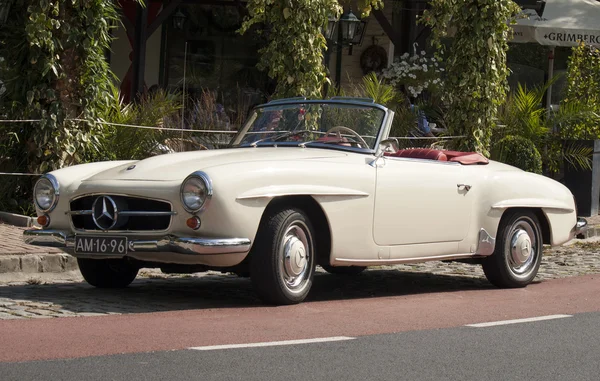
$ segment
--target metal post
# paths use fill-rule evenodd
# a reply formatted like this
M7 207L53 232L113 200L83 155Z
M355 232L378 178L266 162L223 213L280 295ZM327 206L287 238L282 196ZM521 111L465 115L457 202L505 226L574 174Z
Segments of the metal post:
M148 8L137 3L136 8L136 17L134 38L132 70L133 69L131 92L131 100L135 100L143 91L145 79L145 68L146 50L147 30Z
M549 52L548 61L548 80L551 81L553 76L554 76L554 61L555 47L551 47ZM548 113L550 112L552 103L552 85L550 85L547 90L546 97L546 108Z
M343 34L341 30L341 25L336 29L338 29L337 34L338 32L337 44L336 49L337 47L336 66L336 80L338 94L341 88L341 65L342 61L343 39Z

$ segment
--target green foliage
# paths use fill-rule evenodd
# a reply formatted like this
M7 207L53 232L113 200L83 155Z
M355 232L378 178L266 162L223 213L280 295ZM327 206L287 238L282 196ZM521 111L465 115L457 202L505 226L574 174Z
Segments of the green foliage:
M561 133L564 138L571 139L600 139L600 49L594 47L586 46L583 42L579 46L574 48L568 63L566 96L560 108L574 109L579 110L578 118L570 120L563 121L561 128Z
M375 102L386 106L387 107L391 107L397 103L398 95L394 87L385 83L383 80L378 78L375 72L371 72L362 78L362 84L359 88L361 95L365 97L372 98Z
M305 96L311 98L320 98L323 86L330 83L323 62L323 53L327 46L326 40L320 31L326 27L329 16L339 17L342 10L337 0L250 0L247 5L249 15L243 22L240 32L245 33L256 25L262 25L268 29L268 45L260 50L261 57L258 67L262 70L267 70L269 76L277 81L277 86L274 97L286 97ZM372 8L379 9L383 4L383 0L363 0L358 2L363 16L368 16Z
M541 155L534 142L527 138L522 136L509 135L499 141L494 146L492 154L495 159L510 165L517 167L526 171L542 174L542 160Z
M476 151L488 155L492 132L499 105L504 101L507 91L507 78L509 73L506 63L510 27L506 22L513 19L520 11L520 7L511 0L431 0L431 9L424 13L422 21L433 29L433 44L443 52L442 38L446 36L448 29L452 28L456 31L446 61L446 88L451 90L446 94L449 105L448 117L448 126L450 135L465 135L466 139L457 139L452 142L452 148L468 151Z
M492 144L492 158L502 161L506 159L501 156L502 148L499 144L505 136L518 136L526 139L534 144L539 152L544 152L542 159L546 173L553 174L557 173L565 160L577 168L591 169L591 156L592 152L589 148L576 144L564 144L562 136L555 131L566 124L579 120L589 114L587 108L579 104L562 105L557 112L548 113L546 109L542 107L542 101L544 94L549 86L557 81L557 76L543 86L538 86L531 89L519 85L516 91L509 95L504 105L500 108L499 117L500 124L494 131L493 141L498 143Z
M544 86L536 87L531 90L519 83L515 92L509 94L504 104L500 107L498 118L504 126L503 134L516 135L522 136L534 142L537 142L548 133L549 129L546 125L546 120L545 118L546 110L541 107L543 97L549 85L557 80L555 79Z
M136 103L124 103L117 88L113 86L111 97L113 103L100 116L102 120L110 123L139 126L162 127L169 118L177 118L177 114L182 106L177 94L172 94L161 90L143 97ZM119 160L142 159L160 152L160 146L164 144L170 139L176 139L177 133L168 131L109 125L103 128L100 140L100 149L95 160ZM174 125L167 127L179 127Z
M111 38L110 31L118 21L118 15L113 0L43 0L37 1L15 0L12 4L7 22L0 30L0 75L6 88L1 100L1 116L11 119L40 119L41 122L6 124L0 125L0 136L18 137L10 140L3 139L3 144L8 144L6 151L0 155L10 160L9 172L29 172L40 173L87 160L99 149L99 141L94 137L100 128L96 123L99 113L110 104L109 87L114 78L105 59L105 53L110 47ZM30 197L32 179L14 179L2 184L0 191L4 200L12 200L18 204ZM80 118L87 122L73 121Z

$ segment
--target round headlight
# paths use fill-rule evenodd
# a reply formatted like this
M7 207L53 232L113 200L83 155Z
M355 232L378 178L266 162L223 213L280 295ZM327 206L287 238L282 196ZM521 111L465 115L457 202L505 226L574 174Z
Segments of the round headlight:
M43 212L48 212L52 210L56 205L58 201L59 193L59 186L58 182L54 176L50 175L44 175L39 179L35 185L34 190L34 198L36 206Z
M206 208L208 202L212 196L212 186L210 178L203 172L195 172L186 178L181 187L181 200L184 207L188 212L196 213Z

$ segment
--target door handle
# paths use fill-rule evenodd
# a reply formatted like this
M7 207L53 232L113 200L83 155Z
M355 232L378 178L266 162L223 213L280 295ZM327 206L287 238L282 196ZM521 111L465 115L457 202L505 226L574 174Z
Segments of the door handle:
M460 190L463 189L468 192L472 187L471 185L465 184L457 184L457 188Z

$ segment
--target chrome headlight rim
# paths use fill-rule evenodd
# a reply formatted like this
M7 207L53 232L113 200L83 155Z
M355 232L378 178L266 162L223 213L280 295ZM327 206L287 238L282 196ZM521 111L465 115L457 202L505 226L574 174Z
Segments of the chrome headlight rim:
M40 177L34 186L34 202L37 208L44 213L48 213L52 211L57 206L60 196L60 186L58 181L54 175L50 174L45 174ZM42 207L38 202L37 192L37 188L39 183L45 180L49 181L54 191L53 199L49 207L47 208Z
M212 182L209 176L205 172L201 171L196 171L191 174L185 178L181 185L180 190L180 200L183 207L187 212L194 214L198 214L204 211L208 206L213 195L213 191ZM186 184L192 178L200 179L204 184L206 191L206 195L204 200L200 207L195 209L191 208L185 203L183 191Z

